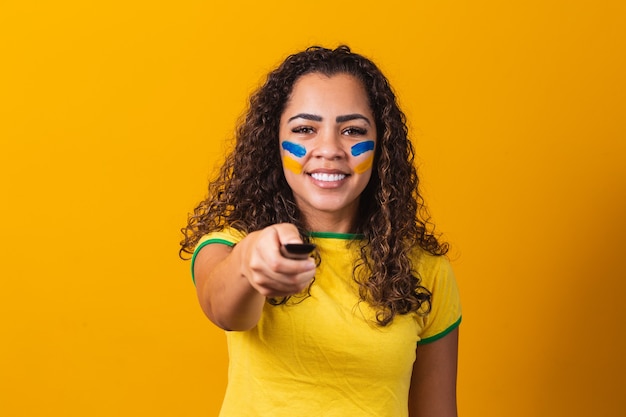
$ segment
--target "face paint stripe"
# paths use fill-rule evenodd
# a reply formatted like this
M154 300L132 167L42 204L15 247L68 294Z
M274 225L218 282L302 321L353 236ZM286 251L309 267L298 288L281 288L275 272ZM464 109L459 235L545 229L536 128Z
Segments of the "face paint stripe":
M304 146L291 142L287 141L283 141L281 145L284 150L290 153L299 158L301 158L306 155L306 149Z
M284 156L283 159L283 167L288 170L298 175L302 173L302 167L299 162L288 156Z
M351 149L351 153L353 156L357 156L369 151L373 151L375 146L375 142L373 141L363 141L352 146Z
M373 155L367 159L367 160L356 166L354 170L357 174L361 174L365 172L371 168L373 164Z

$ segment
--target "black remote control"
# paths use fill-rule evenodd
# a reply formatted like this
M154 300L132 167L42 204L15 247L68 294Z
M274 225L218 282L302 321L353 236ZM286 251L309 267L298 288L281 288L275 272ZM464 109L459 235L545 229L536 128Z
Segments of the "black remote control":
M295 243L289 243L281 246L281 253L284 257L292 259L307 259L317 246L315 244L307 243L303 243L299 244Z

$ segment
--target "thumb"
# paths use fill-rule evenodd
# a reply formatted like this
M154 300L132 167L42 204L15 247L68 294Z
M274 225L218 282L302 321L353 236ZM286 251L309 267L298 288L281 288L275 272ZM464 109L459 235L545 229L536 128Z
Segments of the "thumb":
M281 224L276 224L270 227L274 230L278 245L282 245L290 243L302 243L302 239L298 230L296 226L292 224L288 223L279 223Z

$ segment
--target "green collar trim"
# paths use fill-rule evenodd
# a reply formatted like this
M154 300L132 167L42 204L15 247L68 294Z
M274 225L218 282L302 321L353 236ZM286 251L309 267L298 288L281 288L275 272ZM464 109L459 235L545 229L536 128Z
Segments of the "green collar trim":
M354 240L363 239L365 235L359 234L345 233L323 232L309 232L309 237L316 238L342 239L343 240Z

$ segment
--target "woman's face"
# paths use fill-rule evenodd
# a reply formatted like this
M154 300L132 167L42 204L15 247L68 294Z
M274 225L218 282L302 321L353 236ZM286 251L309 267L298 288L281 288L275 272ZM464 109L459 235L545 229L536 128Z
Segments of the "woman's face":
M360 196L370 180L377 138L375 122L364 87L358 79L348 74L337 74L330 77L317 73L303 75L297 80L280 120L279 143L285 177L310 228L317 231L349 232L357 212Z

